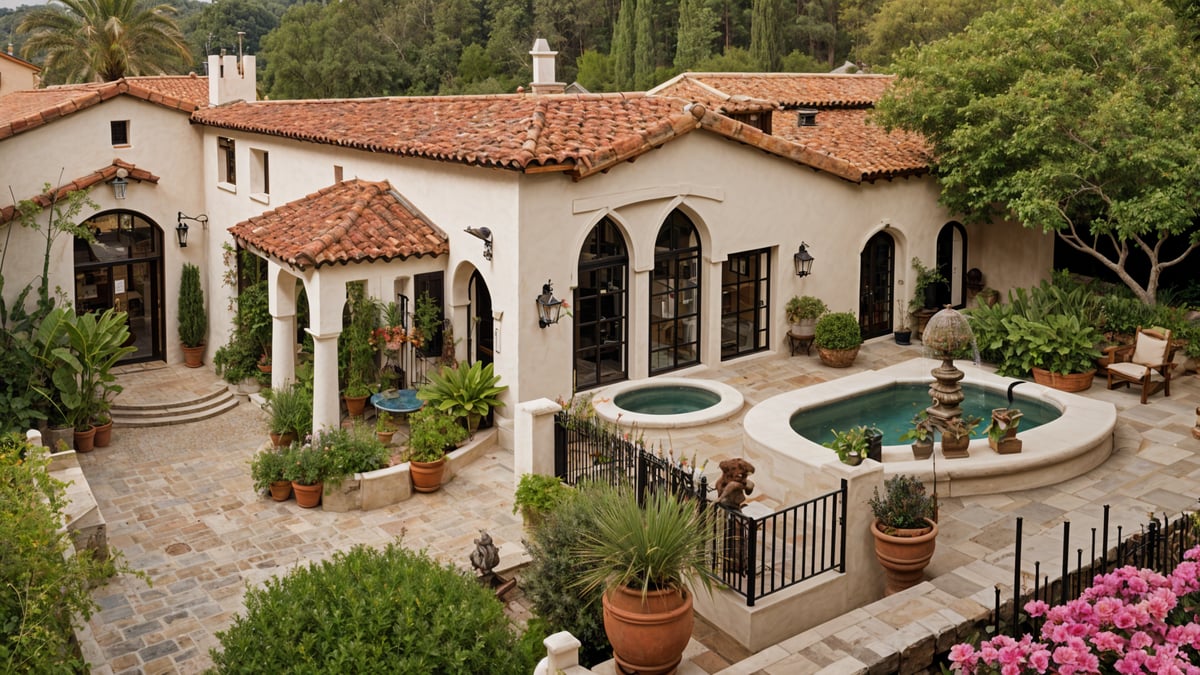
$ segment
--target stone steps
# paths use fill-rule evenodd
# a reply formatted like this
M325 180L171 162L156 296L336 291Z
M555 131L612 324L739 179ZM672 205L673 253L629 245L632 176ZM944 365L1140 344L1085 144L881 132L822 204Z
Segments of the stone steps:
M114 424L125 428L138 428L184 424L214 417L230 410L238 405L238 398L226 385L220 384L207 393L193 399L183 401L146 404L114 404L111 411Z

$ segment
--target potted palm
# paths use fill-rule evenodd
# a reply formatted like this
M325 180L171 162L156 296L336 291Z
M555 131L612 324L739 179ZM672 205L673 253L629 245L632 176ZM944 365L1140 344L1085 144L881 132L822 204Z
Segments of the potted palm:
M493 372L493 365L477 361L469 366L460 365L443 367L429 378L429 382L419 391L418 396L426 402L427 407L433 407L456 418L465 418L469 435L473 435L481 420L492 408L504 405L498 396L509 388L498 384L500 378Z
M932 558L935 549L938 527L934 519L934 502L926 493L924 485L913 476L898 475L886 480L884 496L880 495L877 487L868 502L874 516L870 530L875 540L875 551L886 577L886 596L920 583L924 569Z
M200 279L199 268L192 263L185 263L182 270L179 294L178 319L178 329L186 366L192 368L196 368L202 365L207 327L207 319Z
M790 331L793 335L802 336L810 336L814 335L816 320L829 310L823 301L815 297L807 296L794 296L785 304L785 313L787 320L791 326Z
M605 631L613 647L614 659L623 672L662 673L672 672L679 663L694 626L692 593L687 587L699 582L707 589L711 587L706 571L706 550L710 541L695 502L678 500L667 491L657 491L646 496L644 509L629 489L607 487L597 495L594 529L584 534L576 554L585 570L578 582L585 590L604 588L602 602Z
M814 344L818 349L821 362L830 367L848 367L853 364L862 343L861 330L857 318L850 312L826 313L816 322Z
M427 405L410 417L410 430L408 458L410 465L410 474L415 490L419 492L433 492L440 488L445 470L446 452L467 438L467 431L453 416Z

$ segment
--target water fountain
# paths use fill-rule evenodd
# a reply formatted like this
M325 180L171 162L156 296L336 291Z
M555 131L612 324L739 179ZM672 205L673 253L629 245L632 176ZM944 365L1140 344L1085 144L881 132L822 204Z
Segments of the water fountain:
M929 355L943 362L930 372L936 381L928 388L933 404L925 410L936 424L944 429L951 420L961 418L962 414L961 403L965 399L960 383L965 374L954 365L954 357L972 343L974 338L966 317L950 307L946 307L929 319L922 334L922 340Z

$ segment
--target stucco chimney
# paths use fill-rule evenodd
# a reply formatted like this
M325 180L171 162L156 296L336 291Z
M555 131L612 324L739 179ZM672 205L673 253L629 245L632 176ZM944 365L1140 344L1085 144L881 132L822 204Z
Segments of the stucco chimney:
M209 101L211 105L219 105L237 100L256 101L256 74L255 57L251 55L241 56L240 61L238 55L208 55Z
M13 55L14 51L14 46L12 42L7 43L7 52L9 55Z
M565 92L565 83L557 82L555 72L557 51L550 51L547 39L539 38L534 41L533 49L530 53L533 58L533 81L530 86L534 94L560 94Z

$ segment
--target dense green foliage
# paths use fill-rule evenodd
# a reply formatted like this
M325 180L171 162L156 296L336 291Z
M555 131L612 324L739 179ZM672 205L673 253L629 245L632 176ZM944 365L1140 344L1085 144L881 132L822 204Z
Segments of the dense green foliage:
M1193 122L1200 103L1200 60L1173 22L1172 12L1156 0L1015 0L1010 6L980 16L967 30L904 54L895 64L899 79L877 108L884 123L922 134L931 145L944 206L974 222L988 222L998 216L1009 217L1028 227L1055 232L1062 242L1100 262L1147 304L1154 304L1162 269L1179 264L1200 242L1200 129ZM1134 275L1130 255L1147 265L1148 273ZM1181 240L1185 245L1163 248L1164 242Z
M263 407L270 415L269 428L272 433L282 434L290 432L302 437L310 433L312 426L312 416L313 400L311 391L306 387L298 383L292 383L281 389L268 389L263 392L265 400Z
M323 480L335 487L353 474L376 470L387 466L390 452L378 439L372 428L365 425L359 425L351 428L328 429L321 431L313 445L324 453L325 469Z
M62 528L65 505L65 485L49 476L47 470L48 460L17 434L0 435L0 542L4 542L0 566L0 618L0 673L64 673L87 672L87 665L74 653L72 623L74 613L88 619L95 607L90 594L90 586L112 574L115 565L110 561L100 561L91 551L72 554L70 535Z
M521 476L514 494L513 513L521 512L527 522L539 522L562 502L570 497L572 491L557 476L525 473Z
M851 312L834 312L825 314L818 319L815 329L814 345L821 348L836 350L843 350L854 349L862 344L861 329L857 319Z
M378 380L378 368L376 360L376 350L372 342L372 333L379 326L380 306L367 294L363 282L351 282L346 284L347 298L343 315L343 327L338 341L339 363L339 381L347 396L361 396L370 394L369 386Z
M254 377L258 372L256 366L262 355L269 353L272 342L273 321L269 311L269 295L265 271L265 261L246 250L238 250L227 244L223 244L223 257L226 268L223 277L223 284L231 290L229 309L235 310L233 326L229 341L215 352L213 362L216 373L230 383L235 384Z
M430 374L426 385L420 389L418 396L430 406L457 418L465 418L472 433L476 428L481 417L487 415L492 408L504 405L498 396L508 389L507 385L499 385L500 376L494 374L493 364L477 361L469 366L461 364L453 367L445 366L436 373Z
M435 462L444 456L446 450L468 439L468 432L465 426L455 417L432 406L427 406L410 416L410 435L408 441L409 452L408 459L420 462Z
M885 480L885 493L881 496L877 487L868 502L875 518L879 519L880 523L887 528L902 529L920 528L928 525L923 520L934 517L934 503L920 480L912 476L901 474Z
M479 673L523 675L532 672L538 658L544 654L540 634L520 634L513 627L493 593L459 570L439 564L423 552L411 552L396 543L380 551L362 546L335 553L331 559L295 569L286 576L268 580L263 588L249 589L245 599L246 612L237 616L230 628L217 634L223 649L211 651L216 673L371 673L472 675Z
M601 597L602 589L583 590L575 583L587 569L574 552L582 545L585 533L594 531L596 522L595 489L586 483L575 490L567 490L568 498L560 502L524 542L531 559L530 565L522 575L521 586L535 614L547 624L551 632L568 631L581 641L580 663L589 667L611 658L612 652L603 627Z
M207 332L207 317L200 280L199 268L195 265L190 263L185 263L181 273L178 314L180 340L185 347L198 347L204 344Z

